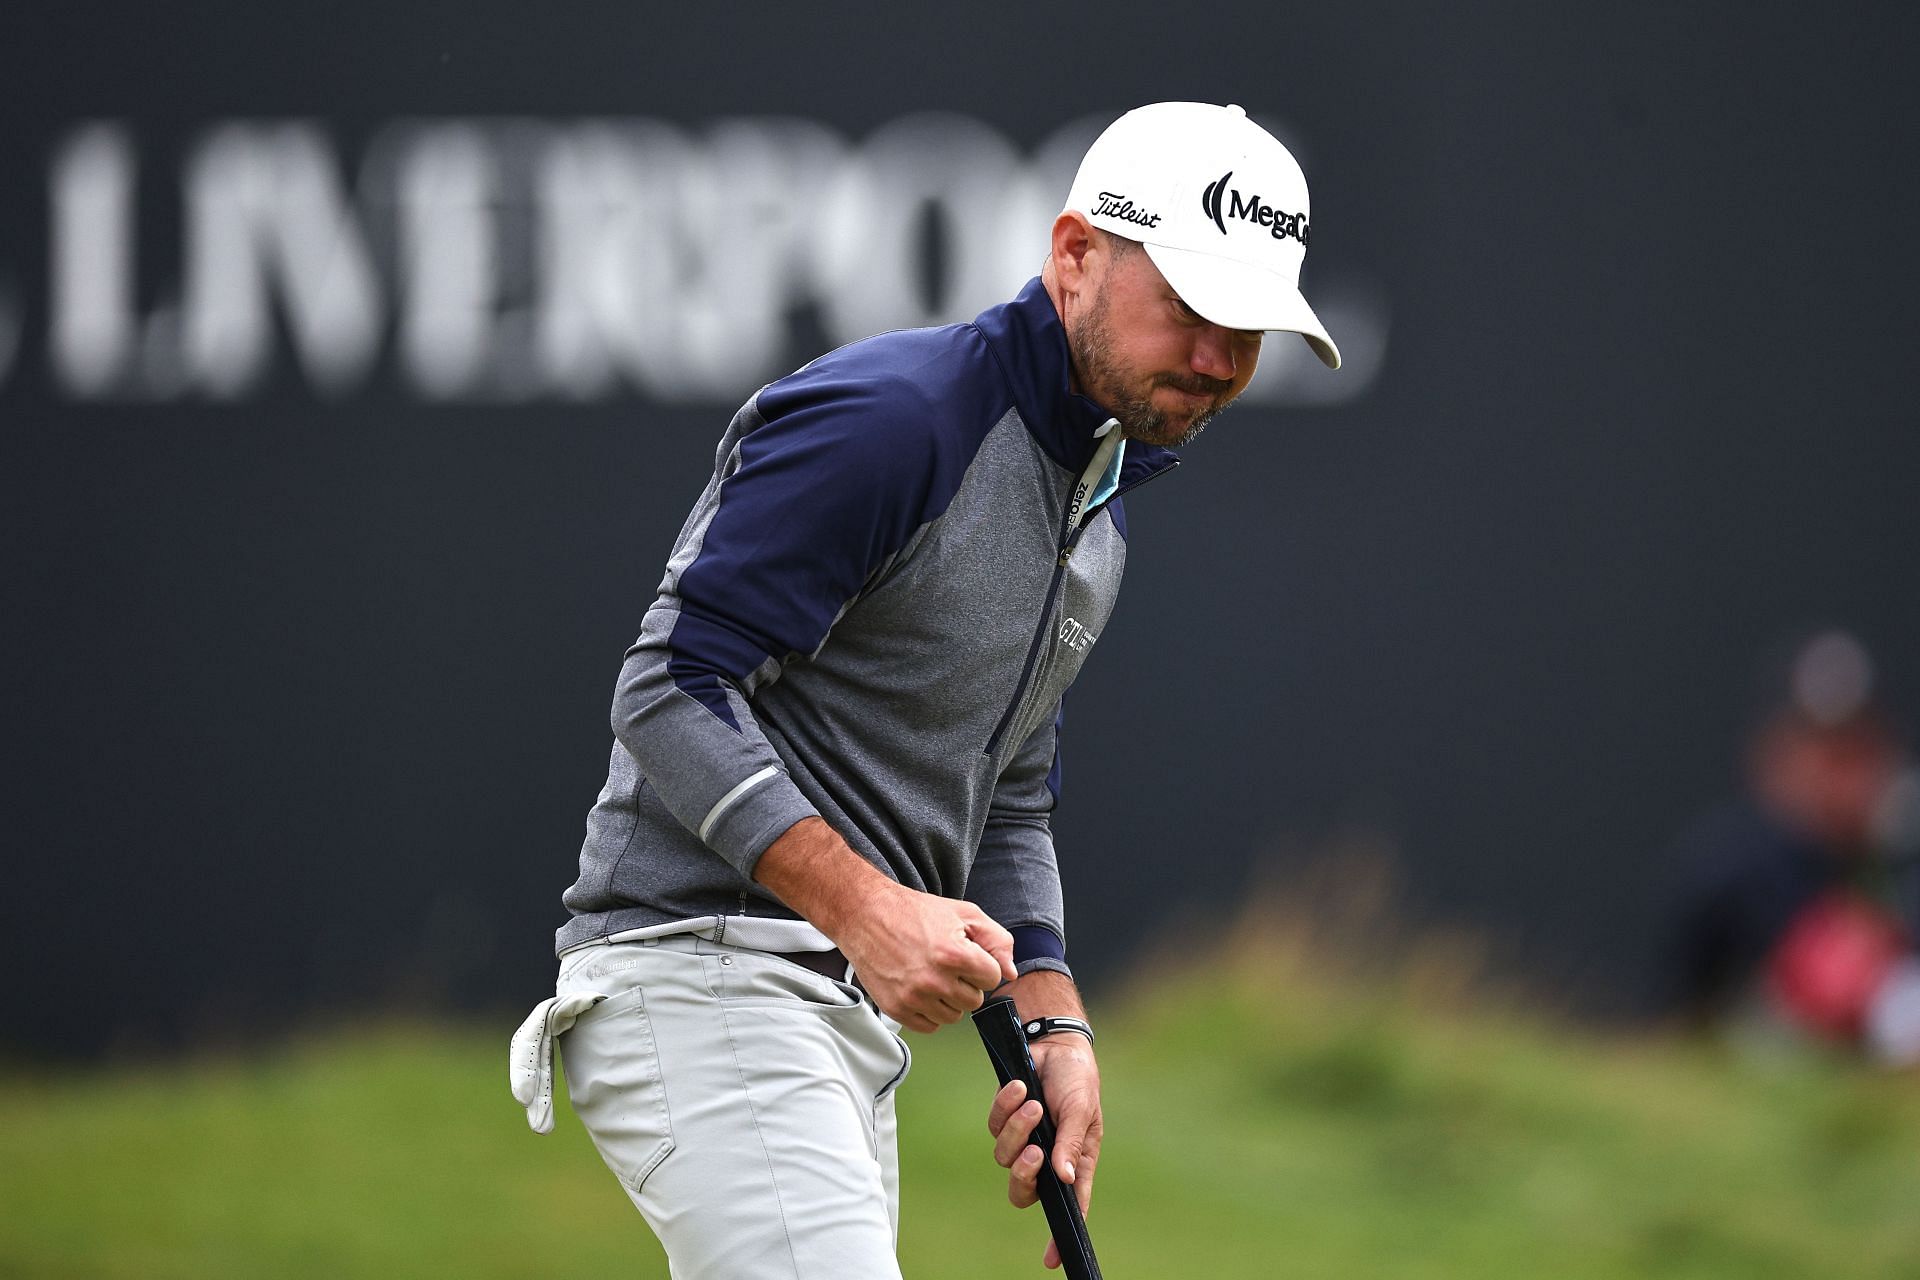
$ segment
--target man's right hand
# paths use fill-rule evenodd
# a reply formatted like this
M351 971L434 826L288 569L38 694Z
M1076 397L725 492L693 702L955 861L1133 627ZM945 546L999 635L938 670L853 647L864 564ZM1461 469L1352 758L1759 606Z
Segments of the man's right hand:
M885 887L870 895L867 909L856 914L837 940L876 1005L909 1029L926 1033L959 1020L982 1004L986 993L1015 977L1011 934L971 902L934 896L885 880Z
M822 819L808 818L796 824L766 848L753 875L840 946L878 1008L910 1030L929 1032L958 1020L982 1004L986 992L1015 977L1011 935L974 904L903 887L857 854Z

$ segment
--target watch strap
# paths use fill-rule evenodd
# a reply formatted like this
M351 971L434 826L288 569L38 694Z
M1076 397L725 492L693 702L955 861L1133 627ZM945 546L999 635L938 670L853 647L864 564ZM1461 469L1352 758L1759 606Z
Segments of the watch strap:
M1084 1020L1072 1017L1041 1017L1024 1022L1021 1029L1029 1041L1060 1033L1072 1033L1084 1036L1090 1044L1094 1042L1094 1033L1090 1025Z

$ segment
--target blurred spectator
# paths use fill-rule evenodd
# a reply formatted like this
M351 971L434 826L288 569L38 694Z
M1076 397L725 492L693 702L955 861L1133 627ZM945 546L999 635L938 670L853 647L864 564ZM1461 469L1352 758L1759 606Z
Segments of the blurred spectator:
M1884 1063L1920 1064L1920 861L1920 780L1899 730L1872 697L1873 667L1861 644L1836 631L1818 636L1797 651L1785 690L1748 743L1748 796L1705 817L1680 837L1672 862L1679 879L1659 997L1664 1012L1682 1014L1697 1024L1743 1035L1780 1033L1854 1047Z

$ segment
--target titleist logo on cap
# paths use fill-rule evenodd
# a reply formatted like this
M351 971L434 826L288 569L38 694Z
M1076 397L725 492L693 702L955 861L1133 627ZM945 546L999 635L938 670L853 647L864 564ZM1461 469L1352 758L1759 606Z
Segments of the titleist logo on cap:
M1161 217L1136 206L1122 194L1107 191L1098 192L1096 208L1092 211L1095 215L1112 217L1143 227L1155 227L1160 223Z

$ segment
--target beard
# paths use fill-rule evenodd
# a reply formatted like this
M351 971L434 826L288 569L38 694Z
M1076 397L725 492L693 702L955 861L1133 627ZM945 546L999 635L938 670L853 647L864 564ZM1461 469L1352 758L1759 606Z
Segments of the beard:
M1227 404L1233 383L1196 374L1163 374L1154 376L1143 390L1132 390L1139 379L1121 366L1114 350L1103 282L1086 317L1068 333L1070 349L1087 396L1113 414L1127 438L1176 449L1188 445ZM1213 401L1181 426L1152 404L1151 394L1161 386L1214 397Z

